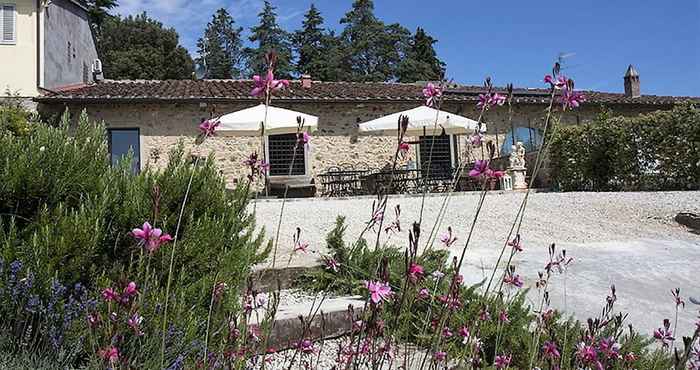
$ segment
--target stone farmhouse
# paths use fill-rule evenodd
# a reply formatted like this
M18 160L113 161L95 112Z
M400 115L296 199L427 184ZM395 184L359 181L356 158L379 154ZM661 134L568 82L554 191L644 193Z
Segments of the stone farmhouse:
M75 118L84 109L92 119L104 120L109 130L110 149L114 160L132 148L141 168L166 165L169 150L181 139L197 156L214 152L218 166L230 182L247 174L242 162L251 152L260 150L260 137L216 137L195 148L193 139L198 133L197 125L204 119L257 105L261 101L250 96L252 80L180 80L175 81L105 81L57 90L35 99L42 113L56 115L68 109ZM332 166L360 168L381 168L389 162L396 148L395 137L359 134L358 124L378 117L413 108L424 103L422 92L423 84L331 82L315 81L305 76L277 94L272 105L319 116L318 130L313 134L312 143L304 154L303 165L295 165L292 178L309 182ZM486 113L487 135L502 147L501 154L508 154L513 140L526 142L530 150L536 150L540 140L545 108L548 101L548 90L515 88L513 102L513 133L509 124L507 106L498 107ZM700 98L641 95L639 75L631 65L624 77L625 93L585 91L588 100L575 112L565 115L563 122L572 125L592 120L604 107L622 115L633 115L672 108L676 104L689 99L700 103ZM441 109L473 119L477 118L476 102L483 87L455 85L445 89ZM266 136L267 147L276 148L268 153L271 166L270 180L286 181L294 140L286 135ZM444 135L437 138L432 159L455 167L459 161L465 161L466 138ZM426 150L427 145L415 144L412 149L420 167L421 152Z

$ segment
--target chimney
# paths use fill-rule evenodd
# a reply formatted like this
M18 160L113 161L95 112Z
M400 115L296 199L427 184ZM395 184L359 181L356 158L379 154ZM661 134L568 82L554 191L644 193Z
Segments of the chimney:
M624 82L625 96L635 98L641 95L640 89L640 85L639 74L633 66L634 65L629 65L624 77Z
M303 74L301 77L301 79L302 87L306 89L311 88L312 81L311 79L311 75L307 74Z

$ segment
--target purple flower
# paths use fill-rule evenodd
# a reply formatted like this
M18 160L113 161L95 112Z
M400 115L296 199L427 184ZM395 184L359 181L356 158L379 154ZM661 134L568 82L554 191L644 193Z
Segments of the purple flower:
M338 272L339 271L340 263L337 262L333 257L329 256L324 256L323 258L325 266L325 268L334 272Z
M314 343L309 339L302 339L298 344L298 348L302 354L312 354L316 352L316 350L314 346Z
M457 240L457 237L453 236L452 229L449 225L446 233L441 235L440 240L443 245L448 248L452 246Z
M512 360L512 356L510 355L500 355L495 357L494 364L497 370L498 369L504 369L510 366L510 364Z
M510 323L510 318L509 320L508 312L505 310L501 310L499 314L499 321L505 324Z
M424 275L424 269L422 266L415 263L411 263L408 270L408 276L410 281L414 283L418 282L417 281L422 279Z
M567 85L562 89L562 94L559 99L564 109L570 109L579 108L580 104L586 101L586 97L581 93L573 90L573 80L569 80Z
M302 133L298 134L298 142L303 145L307 145L309 144L311 139L311 135L307 132L305 131Z
M676 288L675 290L671 290L671 293L674 298L674 300L677 308L679 306L685 307L685 302L682 298L680 294L680 288Z
M98 355L104 360L109 362L110 363L114 363L118 361L119 359L119 352L117 348L113 346L111 346L104 349L102 349L98 351Z
M582 342L577 345L576 357L585 364L589 364L597 362L597 353L594 347L583 342Z
M477 132L477 133L472 134L468 139L470 144L475 147L479 147L482 143L483 139L483 135L482 134Z
M499 178L503 176L503 171L496 171L492 170L489 166L489 161L485 160L477 160L474 165L474 167L469 173L469 177L474 177Z
M445 361L447 356L447 353L443 351L436 351L433 356L434 361L439 362Z
M375 304L379 304L383 301L388 301L393 294L392 290L388 283L384 282L374 281L366 281L365 284L370 293L370 297L371 301Z
M147 220L142 226L142 228L134 228L130 234L142 244L149 253L154 253L159 249L161 245L174 240L169 234L164 234L160 228L153 228Z
M657 328L653 333L654 338L660 341L663 347L668 347L670 343L671 343L675 340L672 330L670 330L670 322L668 319L664 319L663 324L663 328Z
M565 76L561 76L561 75L556 78L554 78L550 75L546 75L544 78L544 82L549 84L553 87L557 89L560 89L566 86L568 80Z
M515 238L507 243L508 246L511 246L514 252L522 252L523 250L523 244L521 243L521 239L519 233Z
M477 107L481 109L487 110L492 107L497 105L502 106L506 100L505 96L498 93L488 93L484 94L479 94L478 99Z
M423 94L426 99L426 105L430 107L434 107L436 100L442 96L442 90L440 87L436 86L432 83L428 83L423 90Z
M140 326L142 324L143 320L143 316L141 316L137 313L134 313L127 321L127 325L133 329L136 336L142 336L144 333L141 331Z
M424 300L429 299L431 294L427 288L421 288L417 294L418 299Z
M253 78L254 83L254 87L251 92L252 96L256 97L260 96L264 94L266 95L272 92L289 86L289 80L278 80L274 79L273 69L269 69L265 78L264 78L259 75L254 75Z
M206 138L209 137L215 136L215 132L220 123L221 122L217 119L209 119L211 120L206 120L201 123L198 127L202 136Z
M103 299L107 302L112 301L118 301L120 298L119 294L112 288L111 287L103 289L101 294Z
M546 359L555 360L560 358L560 353L557 346L555 342L549 341L545 341L542 348L544 356Z
M513 287L517 288L521 288L524 284L523 280L521 276L509 270L503 280L503 282Z

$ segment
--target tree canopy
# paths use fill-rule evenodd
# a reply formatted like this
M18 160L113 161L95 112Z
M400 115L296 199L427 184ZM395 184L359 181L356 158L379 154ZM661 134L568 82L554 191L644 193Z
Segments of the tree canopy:
M106 77L113 79L187 79L192 78L193 68L193 61L186 49L179 45L179 36L173 28L164 28L162 24L143 13L138 15L124 18L120 16L113 16L107 17L102 25L102 36L98 42L98 52L102 60Z
M199 68L204 71L203 78L223 79L238 78L242 77L244 56L242 46L241 34L244 28L235 26L235 21L225 8L221 8L213 15L211 23L209 22L203 36L199 39L197 44L199 56L196 61Z
M434 47L437 41L420 26L413 34L399 23L386 24L375 15L373 0L354 0L351 7L339 21L342 28L337 32L326 27L322 14L313 2L305 13L300 28L290 33L280 26L276 9L269 0L265 0L256 23L245 36L244 29L236 24L234 17L224 8L219 9L212 15L196 45L198 54L196 64L199 77L217 79L245 78L264 73L266 68L265 55L272 50L276 53L275 75L281 78L294 78L308 73L315 79L326 81L396 81L400 82L433 81L442 79L447 66L438 56ZM117 0L88 0L90 16L107 77L116 79L135 78L146 79L191 78L195 66L187 50L179 45L176 31L143 14L124 18L110 15L109 10L117 7Z
M272 6L270 2L266 0L262 10L258 15L259 19L259 24L251 28L251 35L249 39L256 47L246 48L247 61L248 69L251 74L263 74L266 69L266 65L264 56L270 51L274 51L277 55L277 59L275 67L276 75L282 78L291 78L293 73L292 52L290 42L290 35L278 25L277 20L276 8Z

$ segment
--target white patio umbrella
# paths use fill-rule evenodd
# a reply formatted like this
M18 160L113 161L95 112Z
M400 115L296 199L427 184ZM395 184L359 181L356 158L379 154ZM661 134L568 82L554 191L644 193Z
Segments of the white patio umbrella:
M260 105L223 115L218 119L220 123L217 129L217 135L226 136L259 136L262 132L262 124L265 120L265 104ZM304 119L304 130L308 132L316 131L318 123L318 117L311 115L286 109L270 106L267 113L267 123L265 126L265 135L271 135L297 132L297 117Z
M359 129L360 132L371 133L382 135L396 135L398 128L397 124L400 115L408 116L409 122L406 136L413 136L431 135L437 118L437 123L436 134L441 135L443 128L446 134L467 134L472 133L477 126L477 122L468 118L451 113L434 109L426 106L419 106L419 107L385 116L360 124Z

